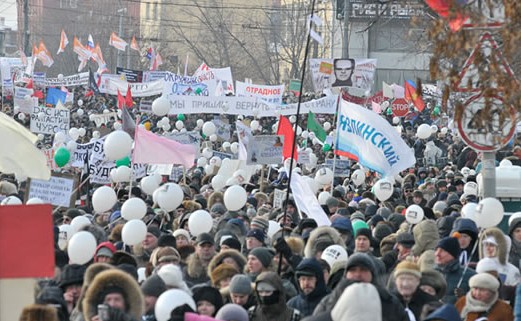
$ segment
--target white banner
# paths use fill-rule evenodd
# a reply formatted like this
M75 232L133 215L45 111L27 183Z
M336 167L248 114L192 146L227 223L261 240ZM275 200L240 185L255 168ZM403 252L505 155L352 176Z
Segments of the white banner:
M91 121L95 122L95 123L97 127L102 127L100 126L105 124L105 125L111 121L111 119L116 120L117 120L117 113L115 112L109 112L111 113L96 114L92 114L90 117Z
M77 144L77 148L74 152L71 162L71 166L74 167L78 168L82 168L84 167L88 157L89 153L91 153L96 143L97 142L89 142L91 143L83 144Z
M34 97L31 97L34 91L35 90L27 88L21 87L15 87L14 105L19 107L20 112L26 113L30 113L33 111L33 107L38 105L38 98Z
M284 91L284 85L271 86L265 85L260 85L250 84L238 81L236 81L236 96L241 97L254 97L259 98L268 103L273 104L281 104Z
M395 128L388 123L388 121L374 112L359 105L344 101L342 101L338 116L336 147L336 154L353 159L357 159L359 163L365 167L384 175L388 175L393 176L414 165L416 161L413 150L405 143Z
M48 134L54 134L61 131L68 134L70 123L70 111L67 109L60 109L44 107L34 106L31 114L30 127L31 132L35 133Z
M169 114L220 114L239 115L261 117L275 117L276 113L284 115L292 115L296 114L297 108L297 104L280 105L270 105L257 98L228 96L216 97L194 96L166 95L170 102L170 110ZM301 114L311 112L318 114L335 114L338 97L336 94L307 102L301 104Z
M312 75L312 80L316 92L321 92L325 89L332 87L347 87L349 94L361 97L369 95L372 89L377 60L373 59L346 58L344 59L310 59L310 68Z
M252 136L250 141L247 147L247 165L268 164L268 165L275 164L281 164L283 161L282 152L283 150L284 136L270 135L262 135L258 136Z
M49 87L68 86L74 86L87 85L89 80L89 73L87 72L82 72L84 73L74 74L76 75L65 76L61 78L46 78L45 81L45 86Z
M206 83L212 80L220 81L220 82L224 83L224 87L226 88L226 93L234 93L233 80L230 66L225 68L210 68L207 70L202 70L198 72L194 75L200 83Z
M162 94L164 87L164 80L159 80L150 82L134 83L127 82L126 80L122 80L111 78L107 78L104 86L100 88L100 92L105 93L112 95L117 95L117 90L124 96L126 95L129 85L133 97L145 97Z

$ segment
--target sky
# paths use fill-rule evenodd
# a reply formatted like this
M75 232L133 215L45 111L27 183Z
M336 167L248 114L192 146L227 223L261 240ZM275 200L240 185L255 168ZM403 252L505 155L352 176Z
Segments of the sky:
M0 1L0 17L5 17L5 24L10 27L14 29L17 29L17 11L16 0L4 0Z

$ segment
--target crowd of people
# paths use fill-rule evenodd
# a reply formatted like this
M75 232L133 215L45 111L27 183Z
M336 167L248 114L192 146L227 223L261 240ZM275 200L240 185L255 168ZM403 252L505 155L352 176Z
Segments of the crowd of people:
M370 190L379 177L368 170L363 184L355 185L349 177L336 177L332 184L322 187L331 194L321 205L330 220L330 226L318 226L316 221L298 210L292 197L285 200L280 208L274 207L274 190L287 188L288 178L284 170L270 170L267 176L258 171L245 186L248 193L247 203L238 211L227 210L223 195L224 190L214 190L211 183L212 174L194 166L178 183L183 190L184 200L178 208L169 212L163 210L140 188L139 181L130 188L118 184L118 202L110 211L94 214L88 200L93 188L82 188L80 193L87 196L87 203L54 212L56 278L40 280L35 291L35 303L24 308L20 321L88 321L173 320L274 321L323 320L344 321L367 320L403 321L438 320L485 320L496 321L521 320L521 218L511 219L507 232L495 227L480 230L472 219L461 217L462 205L478 201L478 195L463 193L466 182L475 182L481 167L480 156L453 133L439 130L428 140L414 138L414 127L424 122L436 122L427 111L403 124L403 139L414 149L418 164L395 178L394 192L388 200L380 202ZM66 249L58 245L60 224L69 224L77 216L87 216L93 223L83 228L94 235L98 245L92 260L84 265L70 263ZM147 226L146 237L140 245L128 246L122 242L122 231L125 221L121 216L121 206L129 195L143 199L147 204L147 214L143 219ZM85 97L85 92L76 88L76 100L83 99L85 114L79 116L77 103L72 108L71 126L84 127L87 133L82 139L86 143L97 129L88 114L117 109L115 99L102 96ZM214 220L214 228L208 233L190 234L188 221L191 213L201 209L208 211ZM24 184L11 175L3 174L0 183L0 194L16 195L23 199ZM403 215L407 207L414 204L419 205L426 214L419 224L409 224ZM514 165L519 163L521 146L501 151ZM321 164L333 154L317 144L311 146ZM162 133L166 129L155 127L157 117L148 114L145 118L153 132ZM262 131L270 133L276 119L261 120ZM45 135L39 144L52 147L52 137ZM270 220L278 224L278 231L269 234ZM186 127L195 127L195 117L185 119ZM315 169L302 166L303 175L313 174ZM14 116L16 120L27 126L29 120ZM213 149L224 151L218 142L213 142ZM354 161L350 173L362 167ZM117 120L102 126L109 131ZM392 124L393 115L384 114Z

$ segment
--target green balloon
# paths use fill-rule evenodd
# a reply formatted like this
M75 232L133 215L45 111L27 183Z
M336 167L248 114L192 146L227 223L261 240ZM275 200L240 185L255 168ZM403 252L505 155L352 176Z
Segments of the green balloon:
M116 167L125 166L130 167L130 158L127 156L123 158L116 161Z
M433 109L433 114L436 116L440 115L440 108L441 107L437 106Z
M356 231L362 228L366 228L368 229L369 227L366 222L365 222L361 220L356 220L356 221L352 223L353 231L353 232L356 237Z
M388 108L386 111L387 115L392 115L392 108Z
M61 147L55 152L54 159L57 166L60 167L60 168L64 166L69 162L70 158L70 153L65 147Z
M329 144L324 144L322 150L325 152L329 151L331 149L331 145Z
M206 135L203 133L201 133L201 137L204 139L206 139Z
M177 117L178 120L184 121L186 118L184 114L178 114Z

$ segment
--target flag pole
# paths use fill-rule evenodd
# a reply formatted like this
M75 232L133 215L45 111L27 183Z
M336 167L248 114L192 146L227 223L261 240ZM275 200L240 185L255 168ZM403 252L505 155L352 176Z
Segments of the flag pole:
M334 187L334 183L336 167L336 161L337 159L335 150L333 150L333 176L331 184L331 191L332 191ZM338 115L340 99L341 96L339 95L337 99L336 110L333 121L333 124L335 124L335 130L336 132L338 128L337 124L338 118L337 120Z
M291 159L289 167L288 180L288 186L285 201L286 205L284 208L283 222L285 222L287 218L287 203L289 199L291 186L291 182L293 166L293 161L295 157L296 141L296 134L299 122L300 110L302 101L303 91L306 69L310 46L311 39L311 35L310 31L312 30L313 17L315 4L315 0L312 0L311 7L311 19L307 22L309 23L303 62L302 64L301 85L299 90L299 94L296 115L296 120L294 125L293 136L294 134L291 155ZM282 265L282 259L283 261L282 253L280 253L278 268L278 274L281 275ZM283 227L282 230L281 237L284 238L285 230Z

